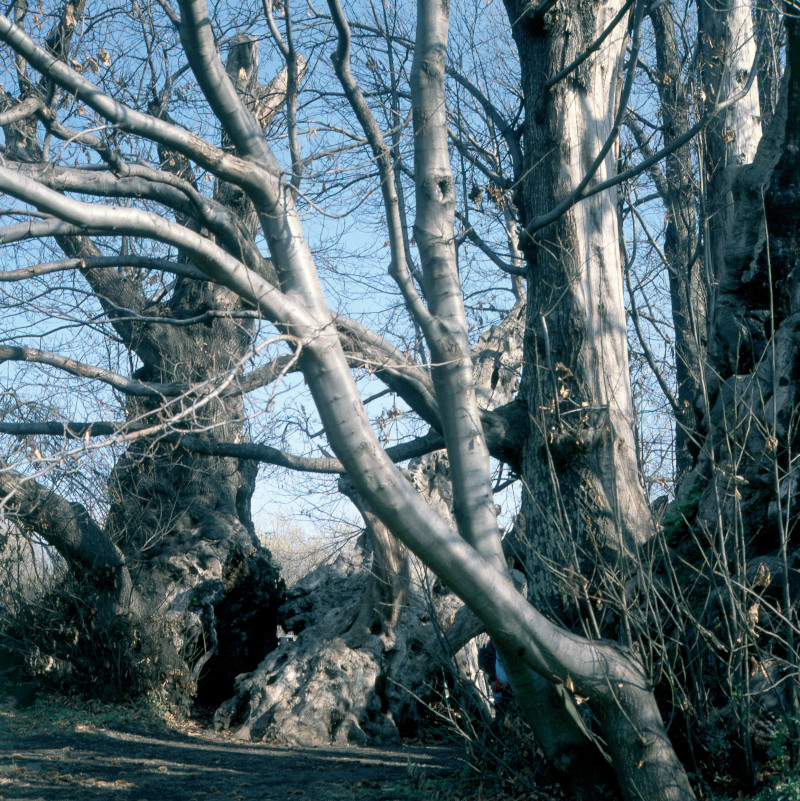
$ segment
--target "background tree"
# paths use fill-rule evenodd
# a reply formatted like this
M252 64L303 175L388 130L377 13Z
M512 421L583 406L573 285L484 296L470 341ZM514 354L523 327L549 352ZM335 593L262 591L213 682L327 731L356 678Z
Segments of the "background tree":
M198 695L222 701L242 666L254 667L276 642L273 635L280 585L268 554L257 546L249 509L255 475L255 463L231 458L201 457L159 442L164 415L172 418L176 432L188 426L209 440L240 441L245 418L241 389L225 390L205 399L185 389L210 383L222 374L239 374L253 336L254 320L240 299L223 289L201 281L186 259L174 259L178 276L168 289L159 279L147 279L138 266L149 262L138 255L120 269L107 269L120 264L87 236L55 235L67 265L74 264L105 313L109 334L116 338L137 370L122 389L125 400L124 416L157 435L139 437L117 460L109 479L107 510L100 526L82 510L70 538L62 536L69 504L42 486L28 499L21 475L8 470L4 475L10 510L22 524L43 533L68 561L90 570L107 595L110 569L122 574L113 580L111 613L144 618L157 608L168 623L164 632L146 635L159 641L158 656L195 688L202 672L205 683ZM173 150L157 148L157 165L163 168L161 188L179 199L175 218L195 232L201 231L203 214L231 247L255 233L251 213L241 191L218 181L212 197L202 198L190 164ZM259 87L256 82L257 54L247 42L230 46L231 71L266 125L285 98L285 88ZM32 118L7 124L6 158L21 160L36 171L45 156L35 137L37 122ZM57 55L66 55L85 4L69 5L48 34L48 47ZM55 166L45 182L76 192L102 191L87 174ZM157 117L165 116L172 81L161 87L149 85L148 109ZM17 61L18 82L24 96L53 90L45 79L32 84L25 61ZM125 183L139 184L143 195L158 198L159 186L145 189L147 169L127 175ZM4 348L3 358L26 360L31 352ZM261 271L272 271L271 265L249 248ZM18 21L31 21L25 5L15 8ZM194 196L203 210L186 213ZM138 634L123 638L131 649ZM51 505L49 524L41 517ZM118 677L120 688L129 677Z

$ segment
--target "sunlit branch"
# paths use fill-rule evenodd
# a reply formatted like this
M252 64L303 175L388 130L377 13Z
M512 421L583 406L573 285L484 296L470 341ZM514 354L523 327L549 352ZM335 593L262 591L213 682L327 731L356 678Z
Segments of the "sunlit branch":
M405 245L404 232L391 152L375 119L368 106L361 90L353 77L350 67L350 28L338 0L327 0L339 38L333 58L334 66L347 98L370 144L378 169L391 253L390 273L399 287L408 306L417 323L424 329L431 324L431 316L418 293L410 274Z
M42 98L36 96L32 96L20 101L18 104L4 112L0 112L0 126L10 125L16 123L32 116L44 107L44 102Z
M36 164L12 163L7 166L49 188L64 192L75 192L107 198L111 197L152 200L195 219L208 228L231 253L244 258L250 266L272 274L272 269L245 231L240 219L221 203L202 194L192 184L172 173L156 170L142 164L125 164L121 176L104 171Z

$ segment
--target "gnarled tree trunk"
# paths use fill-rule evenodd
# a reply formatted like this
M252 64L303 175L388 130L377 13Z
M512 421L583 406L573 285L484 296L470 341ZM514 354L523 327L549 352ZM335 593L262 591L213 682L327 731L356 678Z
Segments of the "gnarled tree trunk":
M692 564L691 579L714 588L709 606L706 592L696 603L700 631L714 631L713 644L702 638L687 657L705 688L734 681L749 692L733 697L727 707L709 712L697 703L695 727L701 744L704 730L724 731L732 769L748 782L755 782L757 757L764 757L779 725L797 735L795 723L799 702L797 639L800 547L794 504L800 487L796 457L800 439L798 386L800 357L800 281L796 233L800 220L800 137L796 122L800 107L800 36L796 14L787 12L784 23L787 34L787 67L778 104L757 149L739 159L733 149L753 139L736 137L709 139L720 172L713 177L710 203L724 203L723 213L711 224L710 249L715 258L716 297L709 323L708 406L704 421L707 432L697 466L666 516L666 524L681 532L685 564ZM742 111L754 137L759 135L749 101Z
M70 520L70 503L9 471L2 476L10 491L7 505L25 525L41 533L80 572L88 575L100 596L105 595L124 633L126 615L132 643L144 622L167 675L181 675L181 683L200 703L216 705L231 694L235 674L255 666L276 643L277 612L283 585L267 551L257 542L249 508L258 464L250 460L200 455L161 441L164 433L193 433L206 440L239 443L244 439L244 407L236 385L255 332L249 305L227 288L180 276L164 300L149 303L140 274L134 269L95 269L82 263L81 274L111 321L117 335L142 364L133 376L140 381L187 388L180 397L127 396L126 420L164 427L162 432L133 441L115 467L109 481L108 516L101 527L82 509ZM265 126L286 97L285 74L265 88L256 83L257 49L249 40L232 44L229 58L239 86ZM222 181L215 185L216 212L227 218L228 248L241 254L242 232L253 233L257 220L242 191ZM13 144L25 143L25 161L40 162L44 156L36 141L36 120L6 126L6 137ZM87 260L105 255L89 237L63 235L56 238L66 256ZM198 188L188 160L164 148L158 148L166 171L187 182L188 193ZM68 8L52 40L65 49L83 5ZM203 230L203 209L188 204L178 218L193 231ZM274 280L274 269L251 248L255 268ZM49 177L59 188L70 189L71 176L53 169ZM167 116L159 100L152 107L153 114ZM5 154L22 160L19 146ZM179 258L192 271L190 259Z
M456 690L473 712L489 717L488 701L476 688L483 682L478 670L476 645L469 642L482 628L461 602L395 539L343 477L339 486L354 502L365 520L365 528L354 550L341 553L332 561L316 568L288 591L286 603L281 607L281 624L290 635L252 672L238 676L235 695L216 711L215 724L218 729L234 729L238 737L303 745L400 743L400 736L418 735L426 704L440 703L447 683ZM421 458L408 476L439 510L449 515L447 465L443 453Z
M415 731L421 720L421 704L435 701L445 675L463 688L483 681L477 669L476 645L470 642L482 629L473 616L388 530L344 476L339 487L357 506L366 526L355 550L319 567L291 588L281 611L281 625L297 639L285 639L256 669L237 678L235 695L216 712L216 726L235 729L239 736L314 745L332 742L388 742ZM521 359L524 301L519 301L503 321L482 335L472 351L476 386L482 407L490 410L509 402L517 389ZM439 451L412 462L406 476L438 514L452 523L452 491L446 454ZM490 713L476 688L463 700L484 715Z

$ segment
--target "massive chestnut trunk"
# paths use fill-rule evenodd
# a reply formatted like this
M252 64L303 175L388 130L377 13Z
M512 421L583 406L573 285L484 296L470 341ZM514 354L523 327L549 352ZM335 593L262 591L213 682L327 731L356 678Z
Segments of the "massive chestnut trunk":
M800 220L800 138L796 122L800 107L800 38L796 16L787 14L784 20L787 37L787 67L777 105L762 138L752 111L753 96L747 96L743 112L727 117L726 125L741 121L735 137L709 137L709 157L716 157L709 204L724 204L723 213L710 222L709 248L715 269L715 297L709 321L709 358L706 370L704 437L697 466L682 486L665 522L669 531L681 535L679 546L691 580L715 587L708 605L706 592L694 602L697 618L688 625L698 639L685 655L704 690L734 682L749 689L743 696L735 695L724 709L709 709L698 693L686 731L700 749L707 732L723 732L732 771L748 784L755 781L758 759L764 758L781 725L797 737L794 721L799 708L797 637L800 547L794 504L798 487L797 469L800 344L800 287L796 233ZM699 632L716 630L717 638L709 644ZM746 156L735 149L748 142L753 146ZM739 136L743 125L752 137Z
M92 625L117 627L133 650L144 636L160 664L153 676L179 678L179 685L201 703L215 705L231 695L235 674L255 666L276 643L277 610L284 588L269 554L257 541L249 509L258 465L252 461L202 455L181 448L178 434L188 431L207 441L243 442L245 415L238 380L255 331L247 303L229 289L180 276L158 302L149 302L142 277L136 269L94 269L81 260L81 275L112 323L118 338L140 364L133 377L139 381L186 388L181 396L127 396L125 419L140 425L164 425L156 435L135 440L117 462L108 482L108 514L105 521L93 521L87 512L10 470L2 476L8 506L21 523L38 532L60 552L80 579L88 578L97 597L90 604L107 610ZM258 49L249 40L233 43L229 53L240 85L265 125L285 97L285 74L281 86L259 87L255 81ZM22 159L19 144L25 142L25 161L40 162L44 156L37 142L35 119L6 125L6 136L15 147L5 155ZM215 199L238 219L241 230L254 232L253 210L241 191L220 180L215 185ZM55 238L66 256L86 261L104 255L90 237L65 235ZM158 148L165 170L198 188L189 162L167 148ZM52 40L64 49L83 5L71 9L57 25ZM195 232L204 227L189 204L178 219ZM157 116L167 116L159 99L150 110ZM274 278L270 263L262 259L258 268ZM63 178L54 170L50 176L56 182ZM189 259L180 259L191 272Z
M366 524L356 548L318 567L289 590L280 612L280 622L289 636L253 671L243 671L236 681L235 694L220 707L215 716L216 727L235 730L239 737L318 745L332 742L385 743L416 732L425 714L425 704L440 703L447 682L462 695L457 701L480 715L490 715L474 641L483 627L458 598L392 535L344 475L339 482L340 490L352 500ZM498 324L482 335L473 349L475 381L482 408L491 410L509 402L517 390L522 353L523 300ZM445 451L438 451L413 461L405 474L435 512L454 525L449 464Z
M276 643L276 615L281 593L277 570L256 538L249 508L258 465L252 461L201 455L159 441L157 437L135 441L118 463L109 482L110 507L105 531L120 546L143 594L171 624L200 703L216 705L230 694L235 674L254 667ZM209 321L183 327L163 326L147 360L137 375L144 380L202 385L230 372L241 373L239 363L251 340L251 327L226 312L242 310L242 302L228 291L205 283L179 280L172 297L162 310L163 316L183 320L210 312L221 312ZM202 391L168 407L168 414L179 415L191 406L199 407L173 428L196 433L211 441L242 442L244 413L241 396L221 396L204 403ZM131 399L126 410L131 419L154 419L160 406L148 400Z
M215 724L218 729L232 729L239 738L283 742L295 745L362 744L399 744L401 736L417 736L429 705L439 705L447 695L456 710L490 718L485 685L477 663L477 648L473 640L482 627L460 600L398 542L353 489L344 477L339 486L354 501L366 525L354 549L340 553L333 561L320 565L290 588L280 612L281 623L288 635L255 670L238 676L235 694L216 711ZM440 453L420 459L407 475L436 509L449 515L449 483L446 456Z

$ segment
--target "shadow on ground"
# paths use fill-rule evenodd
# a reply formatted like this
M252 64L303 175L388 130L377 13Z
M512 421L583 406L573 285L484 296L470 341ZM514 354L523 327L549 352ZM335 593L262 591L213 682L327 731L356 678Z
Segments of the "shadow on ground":
M388 749L344 748L297 749L238 742L198 728L189 732L155 731L140 726L99 728L78 725L69 730L23 726L9 714L0 717L0 801L169 801L214 801L215 797L238 801L429 801L437 779L459 770L461 750L453 745Z

